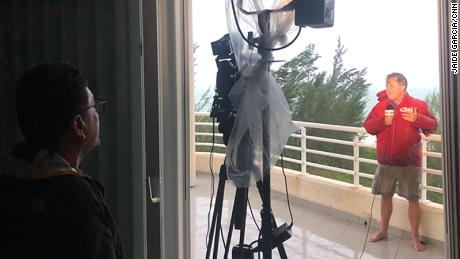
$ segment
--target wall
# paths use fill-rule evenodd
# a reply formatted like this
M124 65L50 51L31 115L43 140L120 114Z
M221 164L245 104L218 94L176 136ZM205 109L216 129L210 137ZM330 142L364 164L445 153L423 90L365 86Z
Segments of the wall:
M144 215L142 204L143 194L142 142L142 111L141 107L142 89L140 67L140 42L139 1L113 0L1 0L0 6L0 150L8 149L19 141L21 137L16 123L14 105L14 83L25 71L36 65L45 61L67 61L81 68L89 76L89 86L97 96L107 100L107 110L101 117L101 146L87 156L82 165L83 170L98 179L105 185L107 201L120 228L126 258L143 258L143 242L142 223ZM133 188L136 183L141 187Z

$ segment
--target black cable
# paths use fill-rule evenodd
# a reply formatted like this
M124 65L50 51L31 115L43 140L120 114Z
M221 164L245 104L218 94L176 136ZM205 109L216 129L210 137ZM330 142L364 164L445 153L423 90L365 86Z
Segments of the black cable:
M301 31L301 27L299 25L299 29L297 33L297 34L292 41L285 45L277 48L266 48L258 45L254 43L249 41L244 35L241 29L238 21L234 4L234 0L231 0L232 6L232 10L235 21L235 23L237 26L237 28L241 36L244 40L246 42L251 46L257 48L257 49L261 49L265 51L276 51L284 49L288 47L294 43L297 39L299 36Z
M287 200L289 212L290 214L291 222L288 228L291 229L294 223L291 209L289 196L287 184L287 179L286 175L284 171L284 159L282 153L281 156L281 162L282 172L284 176L285 182L285 187ZM256 225L259 231L259 238L256 240L250 243L249 246L252 247L252 245L260 240L261 231L257 223L253 214L252 209L248 198L248 203L250 208L251 214ZM260 259L260 251L258 251L258 256Z
M206 247L208 247L208 240L210 224L210 218L213 201L214 191L214 186L215 182L213 170L213 156L215 140L215 118L212 118L212 143L209 161L209 166L211 174L211 195L210 202L207 219L207 227L206 238L205 243L206 241Z
M249 244L249 248L250 246L252 249L252 245L257 242L261 241L261 237L262 233L260 228L257 223L254 215L252 209L249 199L247 199L248 203L251 213L252 217L257 228L259 232L259 234L258 239L255 240ZM260 259L260 255L261 251L259 249L258 254L258 258Z
M249 245L251 248L253 244L257 242L261 241L260 236L259 239L255 240L249 244Z
M259 228L259 234L258 239L255 240L249 244L249 247L252 248L253 244L257 242L261 241L261 236L262 234ZM257 254L258 252L258 258L260 259L261 249L258 249Z
M225 249L226 245L226 244L223 233L222 227L221 225L220 230L221 236L224 247Z
M375 199L375 197L376 195L374 194L372 202L370 211L370 215L369 220L368 227L366 235L363 246L362 252L360 256L360 259L361 259L364 253L366 246L368 237L370 230L372 219L372 215L373 207Z
M247 200L251 214L254 222L259 232L260 232L260 229L257 223L254 215L252 209L249 198L247 198Z
M284 176L285 183L285 187L287 200L289 212L290 214L291 222L289 226L289 229L292 228L292 227L294 223L291 209L289 196L287 184L287 179L286 175L284 171L284 158L282 154L281 155L281 162L282 172Z
M256 240L249 244L249 246L252 250L252 245L256 242L258 242L260 240L261 230L258 224L257 223L254 215L253 212L250 202L249 198L247 198L247 200L251 214L254 222L259 232L259 239ZM260 259L260 251L258 251L258 258Z

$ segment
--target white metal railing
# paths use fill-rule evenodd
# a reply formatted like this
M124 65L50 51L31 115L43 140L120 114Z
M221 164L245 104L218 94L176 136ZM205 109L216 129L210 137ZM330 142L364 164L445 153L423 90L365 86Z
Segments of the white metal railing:
M323 169L346 174L353 175L353 184L360 187L360 177L373 179L373 174L364 173L360 171L360 163L378 164L377 160L360 157L360 147L376 149L375 143L367 143L361 141L359 135L369 136L363 127L355 127L307 122L293 121L300 129L297 133L292 134L291 137L300 138L300 146L285 145L285 149L301 152L300 160L288 157L284 157L284 161L299 164L301 173L307 173L307 166ZM442 193L444 189L428 185L427 180L427 174L442 176L442 171L436 169L428 168L428 157L441 158L442 154L439 152L432 152L427 150L428 142L441 142L441 135L432 135L428 136L422 136L422 165L421 201L427 201L427 191ZM307 140L312 140L322 142L339 144L344 145L348 145L353 147L353 155L346 155L311 149L307 149ZM353 161L353 170L315 163L311 162L307 162L307 154L316 154L324 156L338 158ZM307 135L307 129L318 129L342 132L354 133L355 137L352 141L348 141ZM195 122L195 126L205 126L211 128L213 124L212 122ZM196 130L196 136L212 136L212 133L200 131ZM211 142L196 142L195 146L212 146ZM198 112L195 117L209 117L209 113ZM214 144L215 147L225 148L224 144ZM222 133L218 133L216 128L215 137L222 137ZM215 126L219 125L215 122Z

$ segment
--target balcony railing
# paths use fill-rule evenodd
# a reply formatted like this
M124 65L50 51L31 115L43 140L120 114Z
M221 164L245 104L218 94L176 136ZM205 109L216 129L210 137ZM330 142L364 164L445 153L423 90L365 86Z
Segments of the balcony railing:
M306 167L311 167L353 176L353 185L360 186L360 178L373 179L373 173L366 173L359 169L362 163L377 165L375 157L369 158L360 157L360 148L376 149L375 141L368 141L374 137L370 135L361 127L355 127L307 122L295 121L300 130L296 133L292 134L290 138L300 139L300 141L293 141L300 145L286 145L285 150L290 150L300 152L300 159L285 156L284 161L300 165L300 172L305 173L309 173ZM441 170L430 167L429 160L437 159L440 160L442 156L441 152L437 151L432 147L436 145L440 146L441 139L440 135L434 135L427 136L422 135L422 169L421 200L424 201L430 200L427 194L429 192L442 194L443 190L439 179L437 186L431 185L429 179L435 177L439 177L443 174ZM225 146L221 141L222 134L217 132L217 127L215 130L215 136L219 139L213 144L211 140L213 124L209 118L209 113L196 113L195 120L196 130L196 147L209 147L213 146L220 149L214 149L214 152L219 153L225 151ZM319 142L351 146L353 151L351 155L329 152L307 148L307 140ZM347 169L315 162L312 162L307 159L311 154L351 161L353 165L352 169ZM334 138L321 137L308 134L309 129L315 129L354 134L353 140L342 140ZM442 203L442 201L436 200L433 202ZM218 123L215 123L216 128Z

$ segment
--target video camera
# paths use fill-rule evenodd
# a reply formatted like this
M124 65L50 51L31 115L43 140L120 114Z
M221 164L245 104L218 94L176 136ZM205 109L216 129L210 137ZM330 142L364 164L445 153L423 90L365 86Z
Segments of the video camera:
M220 39L211 43L213 55L217 56L215 60L218 70L216 78L216 92L212 106L210 117L216 118L219 123L219 127L218 128L219 132L223 133L224 144L227 145L234 122L236 114L235 108L228 97L228 95L234 85L239 78L238 68L236 64L235 56L230 41L230 36L227 34Z

